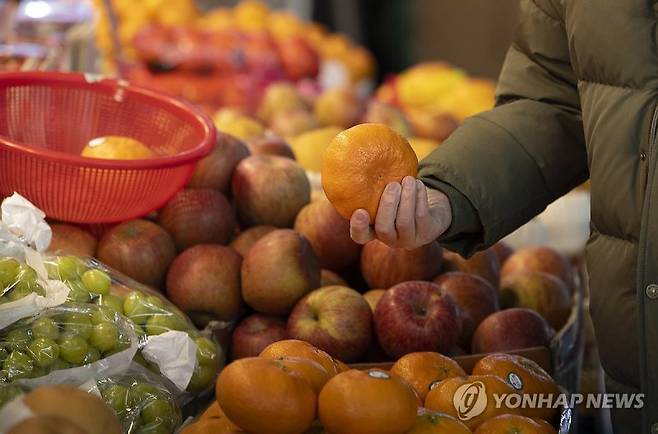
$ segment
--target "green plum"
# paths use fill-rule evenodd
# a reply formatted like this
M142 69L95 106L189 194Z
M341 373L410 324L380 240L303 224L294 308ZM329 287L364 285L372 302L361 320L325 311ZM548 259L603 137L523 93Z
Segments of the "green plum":
M140 325L144 325L152 314L153 310L150 304L142 294L136 291L133 291L125 298L123 308L124 314L136 324Z
M0 385L0 408L1 408L16 397L23 394L23 390L19 386L11 385Z
M84 272L81 277L81 280L84 286L91 292L95 294L104 295L110 294L109 293L111 285L111 280L108 274L101 270L95 269L91 269Z
M31 376L34 366L32 358L22 351L12 351L9 355L3 362L3 370L7 372L8 380L12 381L23 378L28 378Z
M143 405L145 402L157 399L166 399L166 396L164 392L155 386L144 382L138 382L131 386L128 392L128 403L131 408L139 405Z
M4 361L7 357L9 353L4 347L0 346L0 362ZM1 366L1 362L0 364Z
M124 312L123 308L124 302L120 297L109 294L99 296L98 303L99 301L100 305L105 306L111 308L115 312L119 314L123 314Z
M86 313L79 313L75 312L73 313L69 313L65 316L64 325L64 335L75 335L83 337L84 339L88 339L90 337L92 328L92 324L90 315Z
M57 268L57 273L60 280L74 280L79 278L84 272L86 268L85 264L78 258L74 256L60 256L55 259L55 264Z
M52 318L46 317L41 317L34 321L31 327L33 337L42 337L49 338L54 340L59 337L59 328L56 322Z
M88 346L87 352L82 363L84 365L93 363L101 359L101 355L100 351L96 348L92 346Z
M103 390L101 394L104 400L109 406L113 408L116 413L121 413L127 410L127 398L128 388L122 385L118 384L112 384Z
M173 314L164 314L162 315L154 315L148 319L145 329L148 335L158 335L171 330L184 331L188 326L177 316Z
M217 368L213 366L207 365L199 364L195 369L187 388L187 390L194 392L199 392L204 390L211 386L215 380L215 376L217 372Z
M119 334L117 326L114 324L109 322L105 322L92 326L91 335L89 339L89 342L100 351L107 351L111 350L117 346L119 342Z
M89 303L92 299L92 295L79 280L71 280L66 282L70 289L68 300L79 303Z
M49 366L48 371L50 372L58 370L62 370L71 368L73 365L70 363L60 358L59 359L55 360L54 363ZM60 351L60 356L61 358L61 349Z
M20 263L12 258L2 258L0 261L0 284L4 288L9 286L15 283L18 276Z
M15 351L17 350L22 351L26 350L28 345L32 338L32 333L30 328L24 326L12 329L5 335L3 339L10 350Z
M204 337L200 337L195 340L197 347L197 352L196 352L198 363L206 365L216 366L217 360L217 351L215 343L211 340Z
M82 364L86 358L89 347L87 341L82 337L78 335L71 335L60 339L59 343L60 349L60 357L71 364L78 365Z
M53 364L59 357L60 352L59 345L52 339L44 337L38 337L28 344L28 353L39 367L45 368Z
M170 403L163 399L155 399L146 403L142 409L140 415L140 419L144 425L149 425L159 423L164 424L167 428L172 429L175 422L174 417L175 413Z

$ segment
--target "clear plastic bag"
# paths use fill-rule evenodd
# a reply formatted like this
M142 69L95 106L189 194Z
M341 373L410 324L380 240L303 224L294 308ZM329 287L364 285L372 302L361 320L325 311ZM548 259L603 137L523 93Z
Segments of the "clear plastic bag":
M0 332L0 383L9 383L20 384L31 388L49 384L80 384L90 379L111 375L125 371L129 366L138 349L139 342L131 323L127 320L106 307L89 304L67 303L57 307L49 308L34 317L21 320Z
M171 383L167 383L165 379L154 374L139 365L134 364L125 373L97 380L93 385L82 388L91 393L98 391L106 403L116 412L122 423L125 434L144 434L171 433L182 424L181 411L175 397L175 388Z

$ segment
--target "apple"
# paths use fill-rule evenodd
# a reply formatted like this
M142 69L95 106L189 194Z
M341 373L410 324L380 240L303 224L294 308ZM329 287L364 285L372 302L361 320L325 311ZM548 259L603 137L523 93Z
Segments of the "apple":
M233 196L240 220L247 226L264 225L271 225L279 227L291 227L298 213L310 200L310 183L302 167L294 161L284 157L267 155L257 155L246 158L239 163L235 171L232 181L232 188Z
M493 313L482 321L475 331L471 347L473 353L480 353L501 352L548 345L555 333L546 320L534 310L523 308L510 308Z
M275 226L265 225L260 225L249 228L240 233L231 241L230 246L236 250L243 257L245 258L251 248L260 238L277 229Z
M197 163L191 179L188 184L188 187L195 188L212 188L226 194L230 191L230 183L231 177L235 168L240 161L250 155L249 149L241 140L228 134L218 131L216 144L212 152Z
M535 246L525 248L517 251L508 258L501 270L502 277L521 270L527 269L549 273L562 280L572 292L574 288L574 272L570 264L566 258L558 252L551 248L546 246Z
M567 321L572 309L572 303L569 290L563 281L551 274L529 270L522 270L515 273L509 274L503 278L499 290L501 308L522 307L533 309L543 316L554 329L560 330Z
M276 43L278 54L287 77L293 81L296 81L306 77L314 77L318 74L320 61L317 53L311 45L301 36L290 36L283 38L279 38Z
M331 125L346 128L356 125L360 120L365 110L363 101L351 90L344 88L333 88L325 91L317 98L314 104L314 113L320 124L326 126Z
M462 322L462 332L459 341L459 345L467 349L469 348L472 340L473 333L482 320L499 309L498 293L494 287L487 281L479 276L462 272L448 272L437 277L434 281L444 292L451 295L455 301L459 309Z
M309 241L320 261L322 267L338 271L343 270L358 263L361 252L361 246L353 241L350 235L350 223L340 215L328 200L319 200L310 203L301 209L295 220L294 229L306 237Z
M377 305L381 298L387 291L383 289L372 289L363 294L363 296L366 300L370 306L374 315Z
M256 313L244 318L237 326L233 332L232 337L232 341L230 350L231 354L231 359L235 359L249 357L256 357L270 344L281 340L288 339L286 320L282 318L268 316Z
M506 261L515 251L507 244L501 241L495 244L488 249L494 252L498 258L501 267Z
M419 248L411 250L390 247L379 240L374 240L369 242L363 247L361 255L361 270L364 278L370 288L389 288L399 283L414 280L431 280L441 271L442 263L442 249L436 241Z
M285 140L278 136L269 134L268 135L251 140L248 144L250 151L252 155L273 155L287 158L292 160L296 160L294 152L290 146Z
M362 295L350 288L339 286L329 286L315 290L308 294L297 303L290 314L288 321L288 333L292 339L304 340L325 351L334 357L346 363L353 362L360 358L367 350L372 337L372 315L370 307Z
M280 229L267 234L255 243L245 258L241 268L243 298L249 306L259 312L272 315L287 315L294 306L304 295L320 286L320 268L318 259L308 241L301 235L291 229Z
M105 233L98 244L97 257L100 261L136 280L144 284L159 288L163 285L167 271L176 254L176 247L172 238L166 230L154 223L147 220L138 219L128 221L115 226Z
M236 251L229 247L218 245L196 245L182 252L173 262L167 275L167 298L188 315L199 327L203 327L209 320L232 321L238 318L244 306L241 296L240 274L242 258Z
M374 324L379 343L386 353L393 359L397 359L408 353L420 351L433 351L445 353L455 346L461 333L462 326L458 308L453 298L434 283L422 281L411 281L398 284L389 289L381 298L374 313Z
M498 258L494 252L490 250L486 250L475 253L471 258L466 259L456 253L444 250L443 258L444 260L444 266L443 271L460 271L478 275L488 281L494 288L498 288L500 279L500 266Z
M331 270L325 269L321 269L321 287L328 286L338 285L343 286L347 286L347 282L339 275Z
M315 117L310 111L301 109L294 109L291 110L279 112L274 115L270 127L273 132L282 137L294 137L304 132L318 128L319 125Z
M459 122L453 115L443 112L435 112L419 109L409 109L406 111L407 117L416 136L427 138L442 142L459 126Z
M294 84L287 82L276 82L271 84L266 88L263 96L259 104L257 114L259 118L269 124L276 112L296 109L304 109L308 108L306 102L297 89Z
M233 236L236 226L236 218L235 211L224 195L216 190L208 188L204 189L185 189L181 191L162 208L158 214L158 223L171 234L179 251L200 244L226 244Z
M60 255L72 255L82 257L91 257L95 256L97 245L97 239L89 232L79 227L67 224L55 223L50 225L52 232L52 237L47 252Z
M395 130L404 137L412 137L412 129L404 113L391 105L376 101L371 101L368 105L362 121L364 123L377 123L384 124Z

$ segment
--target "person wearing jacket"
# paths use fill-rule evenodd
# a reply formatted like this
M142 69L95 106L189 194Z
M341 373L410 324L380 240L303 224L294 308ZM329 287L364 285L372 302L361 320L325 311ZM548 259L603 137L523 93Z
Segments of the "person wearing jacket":
M447 248L466 256L490 246L541 212L548 204L590 178L591 186L591 235L586 248L591 292L590 309L609 393L645 393L643 409L612 409L613 424L616 434L658 433L658 179L657 175L658 85L658 48L657 11L654 0L526 0L522 2L522 19L501 73L496 94L496 108L466 120L438 149L420 163L418 180L410 178L388 185L382 196L374 227L369 227L367 211L358 209L351 218L352 237L362 244L375 237L394 247L415 248L437 238Z

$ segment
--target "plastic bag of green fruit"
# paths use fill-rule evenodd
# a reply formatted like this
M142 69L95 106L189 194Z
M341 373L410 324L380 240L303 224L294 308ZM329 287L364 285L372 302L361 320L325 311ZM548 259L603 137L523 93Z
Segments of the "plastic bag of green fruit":
M181 411L176 399L176 387L165 379L151 372L137 364L133 364L125 373L104 378L84 384L80 388L90 393L99 393L103 399L117 414L122 424L124 432L128 434L162 434L175 432L182 422Z
M139 346L139 340L131 323L125 318L109 309L97 305L76 303L66 303L59 306L46 309L36 316L23 319L0 331L0 384L17 384L30 388L51 384L81 384L88 380L124 372L130 366Z
M216 376L225 359L224 352L213 337L218 328L228 327L228 324L212 323L208 329L199 331L185 314L158 292L137 282L93 259L85 259L69 256L58 256L45 259L45 264L50 278L62 280L71 289L67 299L74 302L94 304L126 318L133 328L139 339L138 351L134 359L154 372L162 375L177 386L182 394L186 394L191 397L212 389Z

